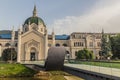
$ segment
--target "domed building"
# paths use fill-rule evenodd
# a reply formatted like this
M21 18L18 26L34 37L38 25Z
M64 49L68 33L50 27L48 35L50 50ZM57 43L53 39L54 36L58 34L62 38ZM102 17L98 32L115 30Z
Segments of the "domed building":
M100 47L101 42L101 38L102 34L100 33L88 33L74 32L69 35L55 35L54 31L50 34L48 36L47 29L47 28L43 20L39 17L38 18L36 6L34 6L33 13L33 15L31 17L27 18L23 24L23 25L18 31L14 31L14 29L10 30L4 30L0 31L0 56L1 58L2 54L5 49L10 47L15 48L15 49L17 53L17 62L36 61L43 59L46 59L48 50L51 46L55 46L59 47L60 46L64 46L66 49L68 53L66 56L67 58L68 56L73 59L77 58L76 57L76 54L78 51L83 49L86 48L90 50L95 54L96 58L99 58L99 53L101 50L101 45ZM114 36L117 34L115 33L105 33L106 35L110 35Z
M17 59L18 57L18 62L25 61L30 61L28 60L33 61L38 60L45 59L47 53L48 47L47 49L48 45L47 47L48 38L47 40L48 37L47 30L46 26L44 22L41 18L37 16L37 14L36 5L34 8L32 17L30 17L27 19L26 19L22 28L22 29L23 30L19 29L18 34L18 55Z

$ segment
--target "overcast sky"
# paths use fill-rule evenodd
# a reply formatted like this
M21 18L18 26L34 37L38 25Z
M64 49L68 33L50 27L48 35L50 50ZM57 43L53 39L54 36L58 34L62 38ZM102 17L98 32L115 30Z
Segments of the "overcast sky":
M22 25L27 18L31 16L32 16L32 12L33 10L34 4L36 4L38 13L38 16L42 18L47 26L49 34L52 30L54 28L55 33L58 34L69 34L73 32L101 32L102 28L103 28L105 32L120 32L120 0L0 0L0 30L12 29L12 26L14 26L16 30L18 29L20 25Z

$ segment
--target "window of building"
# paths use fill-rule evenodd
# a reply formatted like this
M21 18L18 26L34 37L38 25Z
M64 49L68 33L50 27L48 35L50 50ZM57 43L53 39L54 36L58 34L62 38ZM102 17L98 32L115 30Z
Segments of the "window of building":
M93 42L90 42L89 45L91 47L93 47Z
M25 32L28 31L28 28L26 27L24 28Z
M81 45L79 44L81 43L77 42L77 47Z
M84 46L84 44L85 43L81 42L81 46Z
M57 42L56 47L59 47L61 45L58 43Z
M85 35L82 35L82 39L85 39Z
M74 47L77 47L84 46L84 43L82 42L74 42Z
M101 43L99 42L97 42L97 46L100 47L101 47Z
M64 43L63 46L66 47L67 47L67 44Z
M9 47L10 45L10 43L6 43L5 46L5 47Z
M73 35L73 38L75 38L75 35Z
M78 45L77 42L74 42L74 47L76 47Z
M79 39L81 39L81 35L79 35Z

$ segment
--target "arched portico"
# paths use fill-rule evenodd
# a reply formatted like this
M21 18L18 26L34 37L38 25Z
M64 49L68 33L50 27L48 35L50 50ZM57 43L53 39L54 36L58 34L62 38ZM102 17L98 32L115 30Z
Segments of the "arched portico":
M35 47L31 47L30 50L30 61L34 61L37 60L37 51Z

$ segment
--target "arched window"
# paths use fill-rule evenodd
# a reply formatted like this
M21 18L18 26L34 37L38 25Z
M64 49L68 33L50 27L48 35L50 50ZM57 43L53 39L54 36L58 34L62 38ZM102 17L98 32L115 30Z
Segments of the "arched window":
M26 27L24 29L26 33L28 31L28 27Z
M97 46L100 47L101 47L101 43L99 42L97 42Z
M59 44L58 42L56 45L57 47L61 45Z
M66 47L67 47L67 44L64 43L63 46Z
M89 42L89 46L92 47L93 47L93 42Z
M6 43L5 46L5 47L9 47L10 45L10 43Z

